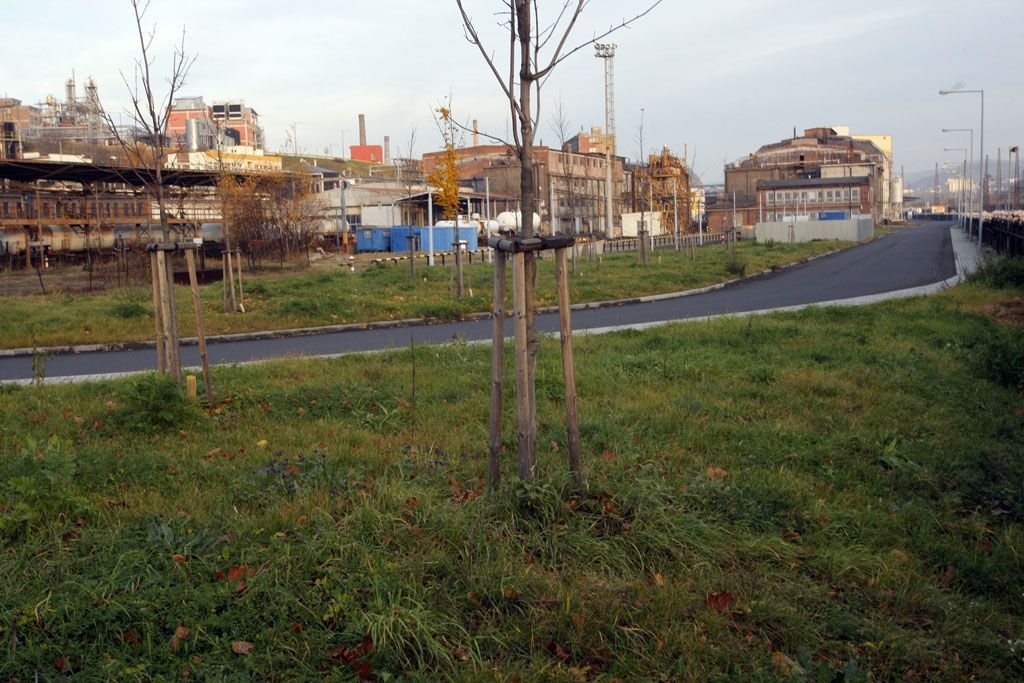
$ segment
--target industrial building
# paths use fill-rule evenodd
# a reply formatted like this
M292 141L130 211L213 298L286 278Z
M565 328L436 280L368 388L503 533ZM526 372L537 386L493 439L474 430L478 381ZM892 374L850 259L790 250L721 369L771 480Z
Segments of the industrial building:
M803 134L763 146L746 158L725 167L725 186L719 202L707 208L708 225L711 230L720 230L735 226L751 227L764 217L766 193L771 192L774 199L778 193L806 193L822 200L835 198L835 192L842 192L848 205L843 209L870 215L878 222L898 219L902 213L902 179L893 176L892 136L851 136L848 127L819 127L805 130ZM784 189L771 184L788 181L814 181L828 179L830 183L810 183L800 188ZM851 199L855 192L859 198L856 202ZM771 210L777 213L777 204Z
M208 107L203 97L178 97L171 103L165 133L170 147L195 151L217 148L218 144L263 149L265 145L264 135L257 112L240 100L218 101Z
M541 216L545 232L608 232L605 213L607 160L603 154L584 154L538 146L533 149L538 203L537 211ZM520 166L518 156L512 147L504 145L474 145L456 150L462 178L479 189L482 183L492 194L513 197L518 196L520 187ZM612 184L613 224L623 214L623 199L626 180L624 158L612 156ZM445 152L431 152L423 156L423 168L428 174Z

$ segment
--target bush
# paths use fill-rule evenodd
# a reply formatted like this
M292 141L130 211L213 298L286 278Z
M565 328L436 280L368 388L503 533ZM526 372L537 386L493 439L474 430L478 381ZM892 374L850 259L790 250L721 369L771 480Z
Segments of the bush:
M1001 259L987 260L980 266L978 270L968 276L967 281L973 283L980 284L999 289L1012 288L1024 288L1024 258L1002 258Z
M148 316L150 314L148 309L137 302L126 301L117 303L112 307L111 312L115 317L126 320L131 319Z
M193 422L196 416L195 407L188 402L175 380L168 375L152 373L143 376L120 391L118 402L120 406L112 417L110 427L124 431L148 434L181 428Z
M745 258L734 253L727 255L725 266L727 273L736 277L741 277L745 276L748 264Z
M982 372L991 380L1005 387L1020 390L1024 389L1024 329L1017 329L997 327L990 334L978 347L978 361Z

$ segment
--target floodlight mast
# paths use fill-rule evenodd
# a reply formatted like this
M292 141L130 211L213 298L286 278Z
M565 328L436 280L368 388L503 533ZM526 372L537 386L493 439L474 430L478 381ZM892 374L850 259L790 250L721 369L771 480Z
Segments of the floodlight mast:
M612 147L615 136L615 128L614 71L614 58L617 47L615 43L595 43L595 56L604 61L605 71L605 142L606 172L605 197L606 203L605 232L608 237L612 237L613 222L612 217L613 208L612 203Z

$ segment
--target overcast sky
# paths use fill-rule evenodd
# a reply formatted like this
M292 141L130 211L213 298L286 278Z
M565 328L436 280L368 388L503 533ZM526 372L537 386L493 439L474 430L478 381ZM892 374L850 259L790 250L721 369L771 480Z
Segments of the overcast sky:
M709 182L722 178L722 165L805 127L845 124L858 133L893 134L897 166L904 165L908 175L956 155L943 153L943 146L963 146L966 140L938 132L943 127L977 127L980 118L977 95L937 96L938 89L955 86L986 89L986 150L1024 143L1024 2L1020 0L863 0L843 3L820 0L668 0L633 28L615 34L619 153L637 157L637 125L645 108L645 148L667 145L680 153L685 142L697 171ZM356 142L358 113L366 113L371 144L390 134L394 152L406 154L411 127L418 129L416 155L440 146L429 109L451 91L457 117L480 120L481 128L505 137L509 123L499 90L476 49L464 40L454 0L153 0L148 23L157 25L157 71L166 70L173 41L183 26L187 28L187 49L198 57L183 94L215 99L242 98L259 112L272 150L284 143L287 129L296 121L300 150L339 153L343 129L348 146ZM27 2L4 1L4 59L0 60L0 93L34 103L49 94L63 98L63 82L74 70L80 81L93 75L108 109L118 110L126 104L119 69L131 72L137 49L129 0L34 0ZM575 128L603 125L603 70L588 48L563 64L546 86L539 139L556 144L550 125L552 106L560 96ZM575 35L582 40L644 4L642 0L593 0ZM500 48L494 15L500 0L467 0L466 4L488 38ZM542 16L560 5L557 0L540 0Z

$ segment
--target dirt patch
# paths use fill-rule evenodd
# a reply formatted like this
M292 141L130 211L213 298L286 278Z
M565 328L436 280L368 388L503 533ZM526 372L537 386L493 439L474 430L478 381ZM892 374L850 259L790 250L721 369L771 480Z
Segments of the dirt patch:
M991 317L1000 323L1011 327L1018 328L1024 326L1024 298L1016 298L985 306L981 309L983 313Z

